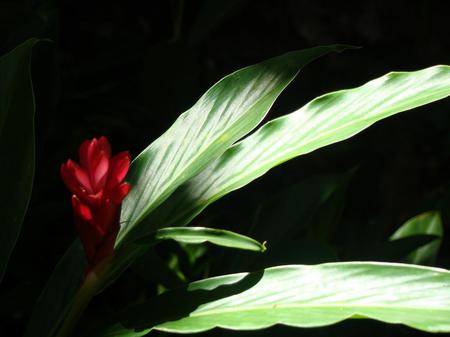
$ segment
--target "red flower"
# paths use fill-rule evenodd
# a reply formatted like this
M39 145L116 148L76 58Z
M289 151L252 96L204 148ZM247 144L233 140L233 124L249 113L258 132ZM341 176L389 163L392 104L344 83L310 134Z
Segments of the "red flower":
M120 227L119 222L121 203L130 190L130 185L123 181L129 168L130 158L128 152L121 152L111 158L111 148L107 137L100 137L98 140L94 138L83 142L79 149L80 164L69 159L66 163L61 165L61 175L65 184L72 193L72 204L74 212L75 224L78 234L83 245L88 262L88 270L90 270L106 258L112 256L115 240Z

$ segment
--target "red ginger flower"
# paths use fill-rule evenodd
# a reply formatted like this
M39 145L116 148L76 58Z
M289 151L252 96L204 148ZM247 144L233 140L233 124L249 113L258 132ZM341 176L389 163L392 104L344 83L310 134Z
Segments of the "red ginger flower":
M130 190L130 185L123 181L129 168L130 162L130 154L125 151L117 154L111 158L111 148L107 137L102 138L83 141L79 149L80 164L69 159L66 163L61 165L61 175L65 184L72 193L72 204L74 212L75 224L78 234L83 245L88 262L88 271L105 259L112 256L116 237L120 228L119 222L121 203Z

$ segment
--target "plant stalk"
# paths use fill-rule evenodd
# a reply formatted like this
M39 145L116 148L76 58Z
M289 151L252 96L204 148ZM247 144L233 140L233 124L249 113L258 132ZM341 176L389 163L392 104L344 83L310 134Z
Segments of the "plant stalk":
M68 337L72 336L75 327L82 315L84 311L92 299L101 288L102 283L99 277L94 270L87 274L85 279L83 283L79 289L73 301L67 314L60 327L56 337Z

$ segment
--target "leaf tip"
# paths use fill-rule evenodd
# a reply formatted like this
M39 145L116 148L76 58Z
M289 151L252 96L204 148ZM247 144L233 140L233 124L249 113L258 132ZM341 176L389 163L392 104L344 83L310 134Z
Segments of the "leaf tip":
M261 248L261 252L264 253L267 249L267 241L263 241L262 244Z

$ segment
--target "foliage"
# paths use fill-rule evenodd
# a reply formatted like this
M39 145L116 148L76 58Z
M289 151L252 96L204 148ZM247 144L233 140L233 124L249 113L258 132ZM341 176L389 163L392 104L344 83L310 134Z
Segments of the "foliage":
M141 336L158 331L173 333L206 333L215 328L238 330L259 330L280 324L299 328L324 327L343 321L363 318L403 325L426 332L449 332L450 300L448 264L442 263L440 248L445 242L445 199L433 200L402 217L403 225L392 228L392 217L364 218L365 223L357 223L346 213L350 187L361 169L348 162L344 173L315 174L294 185L289 179L283 188L277 181L274 193L253 193L251 187L223 198L254 181L256 186L267 184L266 173L285 162L350 138L382 119L443 99L450 95L450 66L440 65L413 71L391 72L354 88L323 94L298 108L290 107L289 113L267 121L266 117L281 94L305 66L321 56L353 48L345 45L330 45L290 52L238 70L222 78L175 120L171 127L135 157L125 180L132 190L122 203L120 227L112 256L111 244L107 255L87 264L78 238L73 242L59 261L40 293L26 328L25 336ZM0 59L0 146L5 164L1 169L6 179L1 213L4 225L0 254L0 282L16 243L30 199L34 172L34 98L30 67L32 49L39 39L28 39ZM282 181L279 174L290 169L288 164L269 173ZM121 197L114 211L117 226ZM204 32L192 40L196 44L204 38ZM35 213L29 211L28 219L36 219ZM97 164L90 163L94 173ZM233 10L234 1L226 10Z
M0 172L3 177L8 177L3 185L3 191L1 195L2 212L0 212L0 221L2 225L2 233L0 241L0 281L2 280L9 258L17 240L28 203L30 198L34 172L34 98L30 74L31 50L37 39L32 39L0 58L0 92L1 96L0 111L0 150L2 161ZM17 138L17 134L24 135Z

